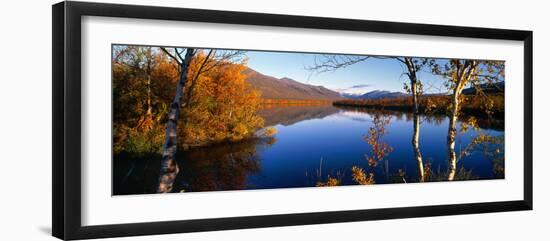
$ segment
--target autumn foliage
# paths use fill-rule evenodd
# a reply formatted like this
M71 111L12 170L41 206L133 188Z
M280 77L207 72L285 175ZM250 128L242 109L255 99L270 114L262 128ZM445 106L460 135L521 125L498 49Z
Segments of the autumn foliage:
M460 112L464 114L483 117L490 116L501 119L504 115L504 94L492 94L481 97L473 95L461 96L461 103ZM412 111L413 103L412 97L399 97L397 98L393 98L361 100L340 100L333 103L334 105L339 106L364 107L391 110L395 110ZM450 110L451 100L450 96L442 95L437 95L435 96L421 96L419 99L419 111L424 113L443 114L447 114Z
M378 165L386 156L393 152L393 148L383 141L382 137L388 133L386 127L390 122L391 118L378 115L375 115L372 120L373 126L369 128L369 130L366 136L364 136L364 140L370 145L372 149L370 155L365 155L365 159L367 160L369 165L374 167Z
M148 57L144 48L130 47L115 49L113 58L112 75L113 105L113 137L115 153L123 152L137 153L160 152L164 134L164 121L167 111L167 107L173 95L178 75L178 71L167 57L159 53L151 51Z
M352 172L352 178L357 184L364 185L368 185L375 184L374 175L372 172L367 174L364 169L356 166L353 166L351 170Z
M185 89L190 89L194 83L195 85L187 102L187 106L183 110L182 115L184 123L178 134L181 139L182 146L186 148L190 146L227 141L238 141L253 136L255 131L263 126L263 119L255 113L260 104L260 93L252 88L246 81L246 75L242 73L245 68L244 64L236 64L228 62L223 62L217 64L206 72L202 73L196 80L188 82L188 87ZM206 56L202 54L197 56L190 65L190 77L195 75L195 74Z
M161 152L168 108L173 99L179 76L179 69L177 63L159 48L130 46L116 46L113 52L112 82L113 88L113 137L115 153L125 152L130 153L157 153ZM260 93L249 86L243 73L246 62L234 62L227 60L207 59L204 51L200 51L191 62L188 73L184 103L181 108L180 123L182 123L178 129L178 144L180 148L187 148L197 146L203 146L226 141L238 141L253 136L257 130L263 127L263 119L255 113L260 104ZM208 67L201 69L202 64Z

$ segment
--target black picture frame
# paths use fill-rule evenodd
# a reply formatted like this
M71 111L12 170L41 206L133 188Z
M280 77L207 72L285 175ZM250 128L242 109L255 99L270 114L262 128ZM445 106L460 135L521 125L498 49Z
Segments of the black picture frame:
M283 15L239 12L144 6L81 2L61 2L52 6L53 37L52 41L53 83L53 140L53 161L52 230L53 236L63 239L80 239L191 232L298 225L420 217L526 210L532 210L532 118L533 104L532 89L533 57L532 31L481 28L405 23ZM498 202L470 203L451 205L441 205L360 210L350 210L326 212L205 219L156 222L143 222L135 219L136 223L92 226L82 226L81 221L81 87L81 16L94 16L221 23L251 25L358 31L435 36L461 37L523 41L524 45L524 185L523 199Z

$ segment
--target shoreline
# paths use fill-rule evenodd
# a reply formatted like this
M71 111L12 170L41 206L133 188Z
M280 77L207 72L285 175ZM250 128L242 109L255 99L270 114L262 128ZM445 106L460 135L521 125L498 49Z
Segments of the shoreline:
M410 97L406 97L404 98L369 100L342 100L334 101L331 105L338 107L342 107L363 108L379 110L388 110L410 112L412 113L413 109L412 101ZM447 105L448 97L423 97L419 102L418 111L419 109L419 114L431 114L444 115L448 116L447 109ZM466 115L474 117L499 120L500 121L504 121L504 109L502 105L502 110L495 108L491 109L492 114L489 114L479 106L479 103L467 103L471 100L466 99L464 106L461 107L460 113L461 117ZM429 101L436 101L443 102L438 104L426 103ZM494 96L491 98L498 98L498 96Z

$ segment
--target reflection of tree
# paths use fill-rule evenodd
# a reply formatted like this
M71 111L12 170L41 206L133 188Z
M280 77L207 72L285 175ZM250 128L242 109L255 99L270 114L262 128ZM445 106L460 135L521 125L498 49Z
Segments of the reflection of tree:
M340 106L336 106L337 108L353 112L366 113L370 115L380 114L381 115L388 115L393 117L397 120L401 120L412 121L413 117L412 112L405 110L394 110L360 107ZM504 120L501 120L493 118L484 118L480 117L463 115L459 115L458 120L461 122L469 122L473 117L476 121L476 123L479 128L484 129L502 131L504 130ZM427 123L438 125L442 124L448 117L444 114L438 113L427 113L419 115L422 117L422 123L426 122Z
M372 58L377 59L391 59L396 61L405 69L402 74L407 76L410 83L404 82L404 89L411 94L412 101L411 106L413 118L413 134L411 140L412 147L414 152L414 156L419 170L420 181L422 181L424 174L422 157L419 146L420 131L419 100L422 95L423 89L422 81L418 78L417 74L423 69L431 66L430 59L424 58L402 57L392 56L394 57L370 56L337 55L322 55L321 59L315 58L315 64L305 68L313 72L321 73L326 72L331 72L351 66L359 63L368 61Z
M384 116L380 115L374 115L372 122L373 126L369 128L368 134L364 136L364 140L371 146L371 150L370 155L365 155L365 157L368 162L369 166L377 166L379 162L383 161L386 156L393 151L393 148L383 141L382 137L388 133L386 127L391 121L391 117Z
M363 185L367 185L374 184L375 182L374 177L374 173L371 173L373 172L367 174L363 168L360 168L356 166L353 166L352 169L352 179L357 183Z
M271 145L275 142L275 138L266 138L262 139L235 143L230 143L211 147L194 149L183 153L181 165L188 171L179 176L176 181L179 185L178 190L187 192L225 190L235 190L246 189L247 179L248 175L256 173L260 170L260 160L257 154L257 148Z
M388 133L386 126L391 122L391 116L376 114L374 114L372 121L373 126L370 127L368 133L364 136L364 140L372 147L370 153L365 155L368 165L373 170L380 162L385 161L386 171L386 175L388 175L387 170L388 165L386 157L392 152L393 152L393 148L388 144L381 139ZM364 169L353 165L352 170L352 179L357 183L363 185L375 184L374 177L374 172L370 172L367 174Z
M431 169L431 165L429 162L426 166L430 167L426 172L426 177L425 181L430 182L444 181L448 181L448 171L446 170L441 170L441 168L433 169ZM462 167L458 168L455 174L455 181L474 180L480 178L477 176L473 175L472 170L468 170L461 166Z
M483 100L484 108L489 116L494 104L491 99L487 97L481 87L481 84L493 84L496 82L503 81L504 75L504 61L474 60L449 59L445 64L441 65L434 60L431 61L432 72L447 79L446 86L452 93L452 99L449 110L449 120L447 140L448 158L448 180L451 181L455 179L455 175L457 168L457 156L455 150L455 146L457 130L456 128L457 120L463 106L464 99L463 91L468 84L472 85L476 89L477 97Z
M178 139L189 135L178 136L178 129L182 130L182 123L178 124L183 106L192 107L191 102L196 103L194 89L197 84L201 78L212 78L220 82L228 82L227 79L233 79L237 82L244 82L243 78L230 74L236 71L224 71L239 65L242 61L242 51L228 51L208 50L208 54L203 55L201 49L187 48L168 48L160 47L163 53L171 59L179 73L179 79L176 83L176 87L173 99L169 102L168 111L166 118L165 139L162 149L162 158L157 193L172 192L173 184L180 170L175 158L178 147ZM227 135L227 129L224 129L222 133L214 138L207 136L217 141L219 139L229 139L240 140L248 131L245 125L237 125L237 126L230 130L231 134ZM223 109L231 109L230 112L234 110L230 107L238 106L240 110L247 107L245 103L240 102L223 106ZM236 88L231 91L227 88L222 92L232 97L239 96L234 94L234 92L243 93L243 88ZM214 113L214 116L204 116L212 121L216 117L220 117L225 118L224 113ZM216 101L209 100L210 102L219 103L223 100L227 101L224 95L218 95ZM190 123L184 123L183 127L188 129ZM211 127L218 127L221 125L209 123ZM243 117L235 111L233 116ZM213 85L216 87L211 90L217 90L220 85ZM206 130L213 130L220 131L217 128L210 128ZM199 113L203 115L206 113L213 114L207 111ZM203 94L207 91L199 91ZM200 129L201 126L192 130ZM228 118L231 119L231 113ZM247 113L252 111L244 111ZM210 76L203 76L206 74Z
M484 133L480 133L472 139L466 147L460 150L457 156L457 163L459 163L462 159L475 153L480 153L490 159L493 167L493 174L495 178L504 178L504 136L494 136ZM433 169L431 164L427 162L426 169L426 181L447 181L449 174L447 170L442 170L439 168ZM454 180L472 180L480 178L473 174L472 170L469 170L461 166L455 172ZM465 128L466 124L462 126L462 131L465 132Z
M340 186L342 182L343 174L340 170L337 170L335 174L333 169L331 172L330 170L327 176L326 180L324 179L323 168L323 158L321 158L319 163L319 167L316 171L316 178L317 180L314 186L321 187ZM307 170L306 172L306 177L307 175Z
M469 145L460 151L457 160L460 161L464 157L471 155L475 152L479 152L491 160L493 168L493 173L496 178L504 178L504 136L493 136L483 133L481 133L472 139Z
M277 140L272 137L267 137L233 143L223 144L202 148L198 148L180 152L176 157L177 164L188 171L181 172L176 176L172 192L186 192L245 189L248 175L256 173L260 170L258 151L274 144ZM160 165L160 154L154 154L146 156L133 157L126 153L114 155L113 168L113 191L115 195L155 193L158 186L158 173Z
M503 137L490 137L485 134L477 136L473 139L471 144L458 155L458 161L463 157L469 155L474 151L479 151L492 160L493 164L493 172L496 178L502 178L504 175L504 162L503 141ZM458 117L461 123L461 131L466 132L470 127L476 130L485 129L490 129L503 130L503 122L495 119L490 119L471 116L461 116ZM393 110L359 107L339 106L337 107L348 111L366 113L373 116L389 116L402 119L404 118L408 121L413 121L414 116L408 111ZM448 171L438 169L433 169L430 162L426 162L423 167L424 171L425 181L444 181L448 179ZM422 122L438 125L442 124L448 117L443 114L432 113L423 115ZM455 180L469 180L479 178L472 174L472 170L468 170L463 167L458 167L455 173ZM390 178L389 182L405 182L405 174L403 170L399 170L397 174L386 173ZM364 170L360 172L361 168L357 168L351 174L361 179L362 176L368 175ZM419 176L419 180L422 180L422 176Z

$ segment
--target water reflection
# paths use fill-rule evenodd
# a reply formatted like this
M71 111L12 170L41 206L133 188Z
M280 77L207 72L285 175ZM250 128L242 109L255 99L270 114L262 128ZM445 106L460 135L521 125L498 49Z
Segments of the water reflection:
M177 160L181 170L174 183L174 192L180 192L305 187L317 186L319 182L328 183L327 177L337 178L339 185L356 185L358 180L367 183L398 183L419 181L418 167L414 157L414 151L411 143L413 114L407 112L344 107L335 107L331 105L317 105L313 106L269 106L259 111L267 126L274 126L278 131L274 137L220 145L183 151L178 151ZM504 144L503 140L504 120L475 119L476 128L467 128L457 136L457 153L460 154L458 180L504 178ZM113 164L113 194L128 194L155 193L158 177L160 156L133 157L123 154L114 156ZM443 181L447 168L445 142L448 117L441 115L421 115L419 145L424 161L426 181ZM382 138L393 151L388 153L375 165L369 165L365 155L372 156L377 150L364 139L371 129L377 127L373 122L376 116L381 119L391 119L384 127L386 132ZM472 121L465 117L459 119L459 125ZM361 177L360 169L366 174Z
M257 112L264 120L265 126L274 126L279 124L281 125L288 126L296 123L301 121L313 119L320 119L334 114L340 112L340 109L329 104L323 105L265 105Z
M348 112L352 112L365 113L370 115L381 114L395 117L397 120L411 122L413 119L413 114L412 112L396 110L391 110L368 108L355 107L345 106L338 106L337 108ZM461 122L465 122L471 118L475 118L479 127L483 129L500 131L504 131L504 120L495 118L483 118L467 116L460 115L457 119ZM436 125L440 125L449 118L445 115L440 113L434 113L432 114L420 114L423 123L425 122ZM357 120L360 121L367 121L370 119Z
M255 174L259 172L261 167L261 158L258 154L259 151L272 145L276 142L276 138L264 138L262 139L252 140L235 143L224 144L206 148L194 149L189 151L183 152L178 162L184 171L176 180L176 189L184 192L195 191L230 190L248 189L247 176Z
M176 157L180 171L174 182L173 192L214 191L247 189L247 176L257 173L260 169L261 163L258 151L273 145L277 140L272 137L233 143L229 143L183 151L179 151ZM155 193L157 184L160 161L160 155L152 155L141 157L133 157L123 153L114 157L114 185L113 190L115 195L124 194L138 194Z

